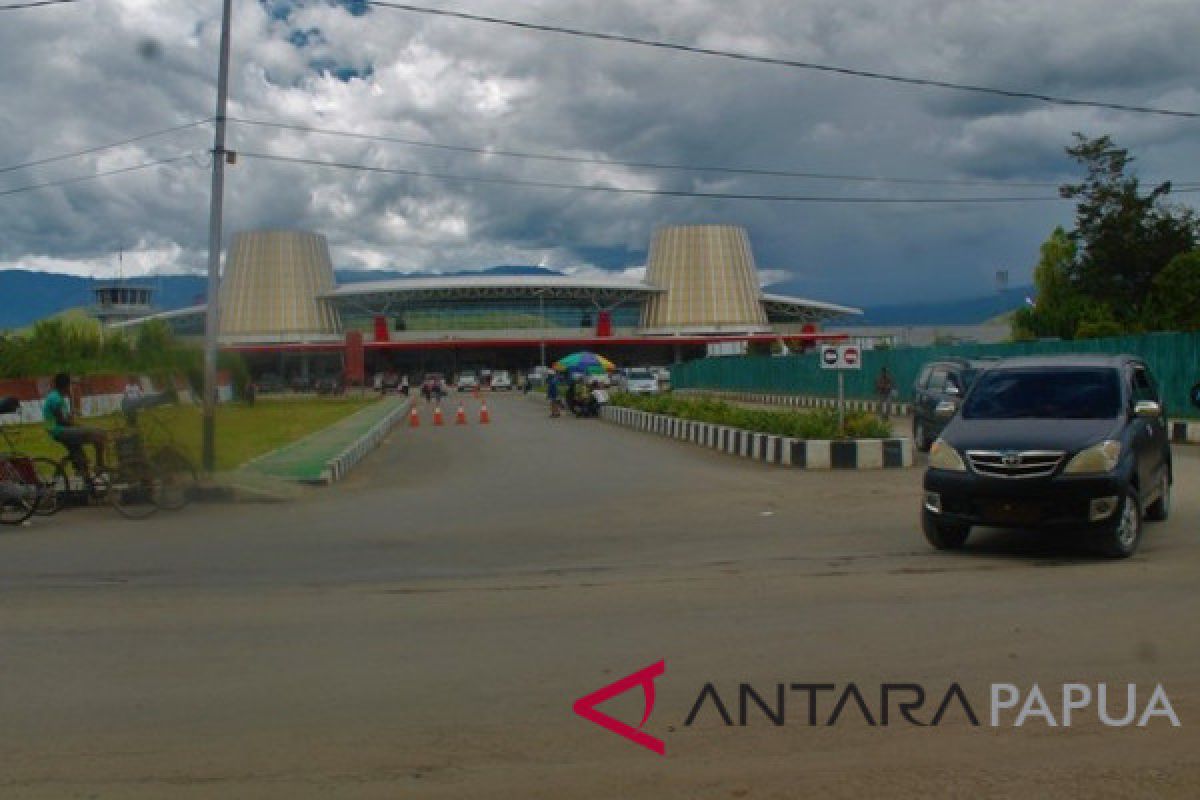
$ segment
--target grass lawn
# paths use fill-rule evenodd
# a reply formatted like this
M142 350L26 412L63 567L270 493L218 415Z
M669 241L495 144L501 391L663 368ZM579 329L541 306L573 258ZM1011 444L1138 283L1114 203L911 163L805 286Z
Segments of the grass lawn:
M233 469L249 460L328 426L378 400L377 394L364 397L261 397L253 407L236 404L218 406L216 419L216 454L218 472ZM201 445L201 412L199 406L170 406L142 412L141 429L149 445L173 441L199 464ZM40 425L5 426L19 451L58 459L65 455L64 448L48 436ZM81 424L111 429L120 427L124 422L120 414L80 420ZM0 449L8 449L1 438Z

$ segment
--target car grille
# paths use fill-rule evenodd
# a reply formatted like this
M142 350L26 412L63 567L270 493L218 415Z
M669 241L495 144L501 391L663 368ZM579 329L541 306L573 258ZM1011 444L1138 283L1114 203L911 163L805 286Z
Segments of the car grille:
M967 457L973 472L985 476L1012 479L1046 477L1055 473L1066 454L1060 451L967 451Z

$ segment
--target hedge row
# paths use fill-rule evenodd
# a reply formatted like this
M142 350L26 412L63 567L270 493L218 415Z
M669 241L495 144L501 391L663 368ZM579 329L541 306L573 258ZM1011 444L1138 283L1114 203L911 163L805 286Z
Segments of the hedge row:
M677 417L683 419L733 427L756 432L802 439L842 439L889 438L893 435L890 426L875 415L862 412L847 412L845 418L845 433L838 432L837 410L824 409L809 411L774 411L742 408L723 401L700 397L688 397L669 394L649 395L634 395L616 392L610 399L611 405Z

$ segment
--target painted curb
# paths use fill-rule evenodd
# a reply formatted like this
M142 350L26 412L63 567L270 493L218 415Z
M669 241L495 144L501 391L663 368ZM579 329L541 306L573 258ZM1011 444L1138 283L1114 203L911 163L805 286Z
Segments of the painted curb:
M1195 444L1200 443L1200 423L1192 422L1178 422L1170 422L1170 438L1173 443L1190 443Z
M909 467L914 463L912 442L906 438L847 440L806 440L750 431L625 408L608 406L600 411L603 420L637 430L674 438L740 457L776 465L810 469L885 469Z
M406 418L414 400L410 398L389 412L338 454L326 462L318 482L327 485L341 480L360 462L381 443L384 438L401 422Z
M774 394L697 389L678 389L674 393L684 395L701 395L726 400L776 406L798 408L827 408L834 409L838 406L836 398L819 396L788 394ZM884 404L877 401L846 398L846 410L876 413L882 413ZM908 416L912 409L910 403L886 403L888 414L892 416Z

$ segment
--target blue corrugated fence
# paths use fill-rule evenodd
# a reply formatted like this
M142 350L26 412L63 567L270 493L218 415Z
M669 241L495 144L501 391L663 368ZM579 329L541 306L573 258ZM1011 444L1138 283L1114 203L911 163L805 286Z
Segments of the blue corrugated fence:
M911 400L912 387L922 365L929 361L948 356L979 357L1002 357L1064 353L1132 353L1146 360L1162 387L1165 402L1171 416L1200 416L1200 411L1190 404L1189 391L1200 379L1200 333L1157 333L1138 336L1069 341L1039 341L984 345L961 345L864 351L863 370L846 372L846 396L865 399L874 397L874 383L881 368L886 365L894 377L902 401ZM677 365L672 368L672 386L682 388L835 396L837 390L836 373L821 369L815 353L781 357L760 356L708 358Z

